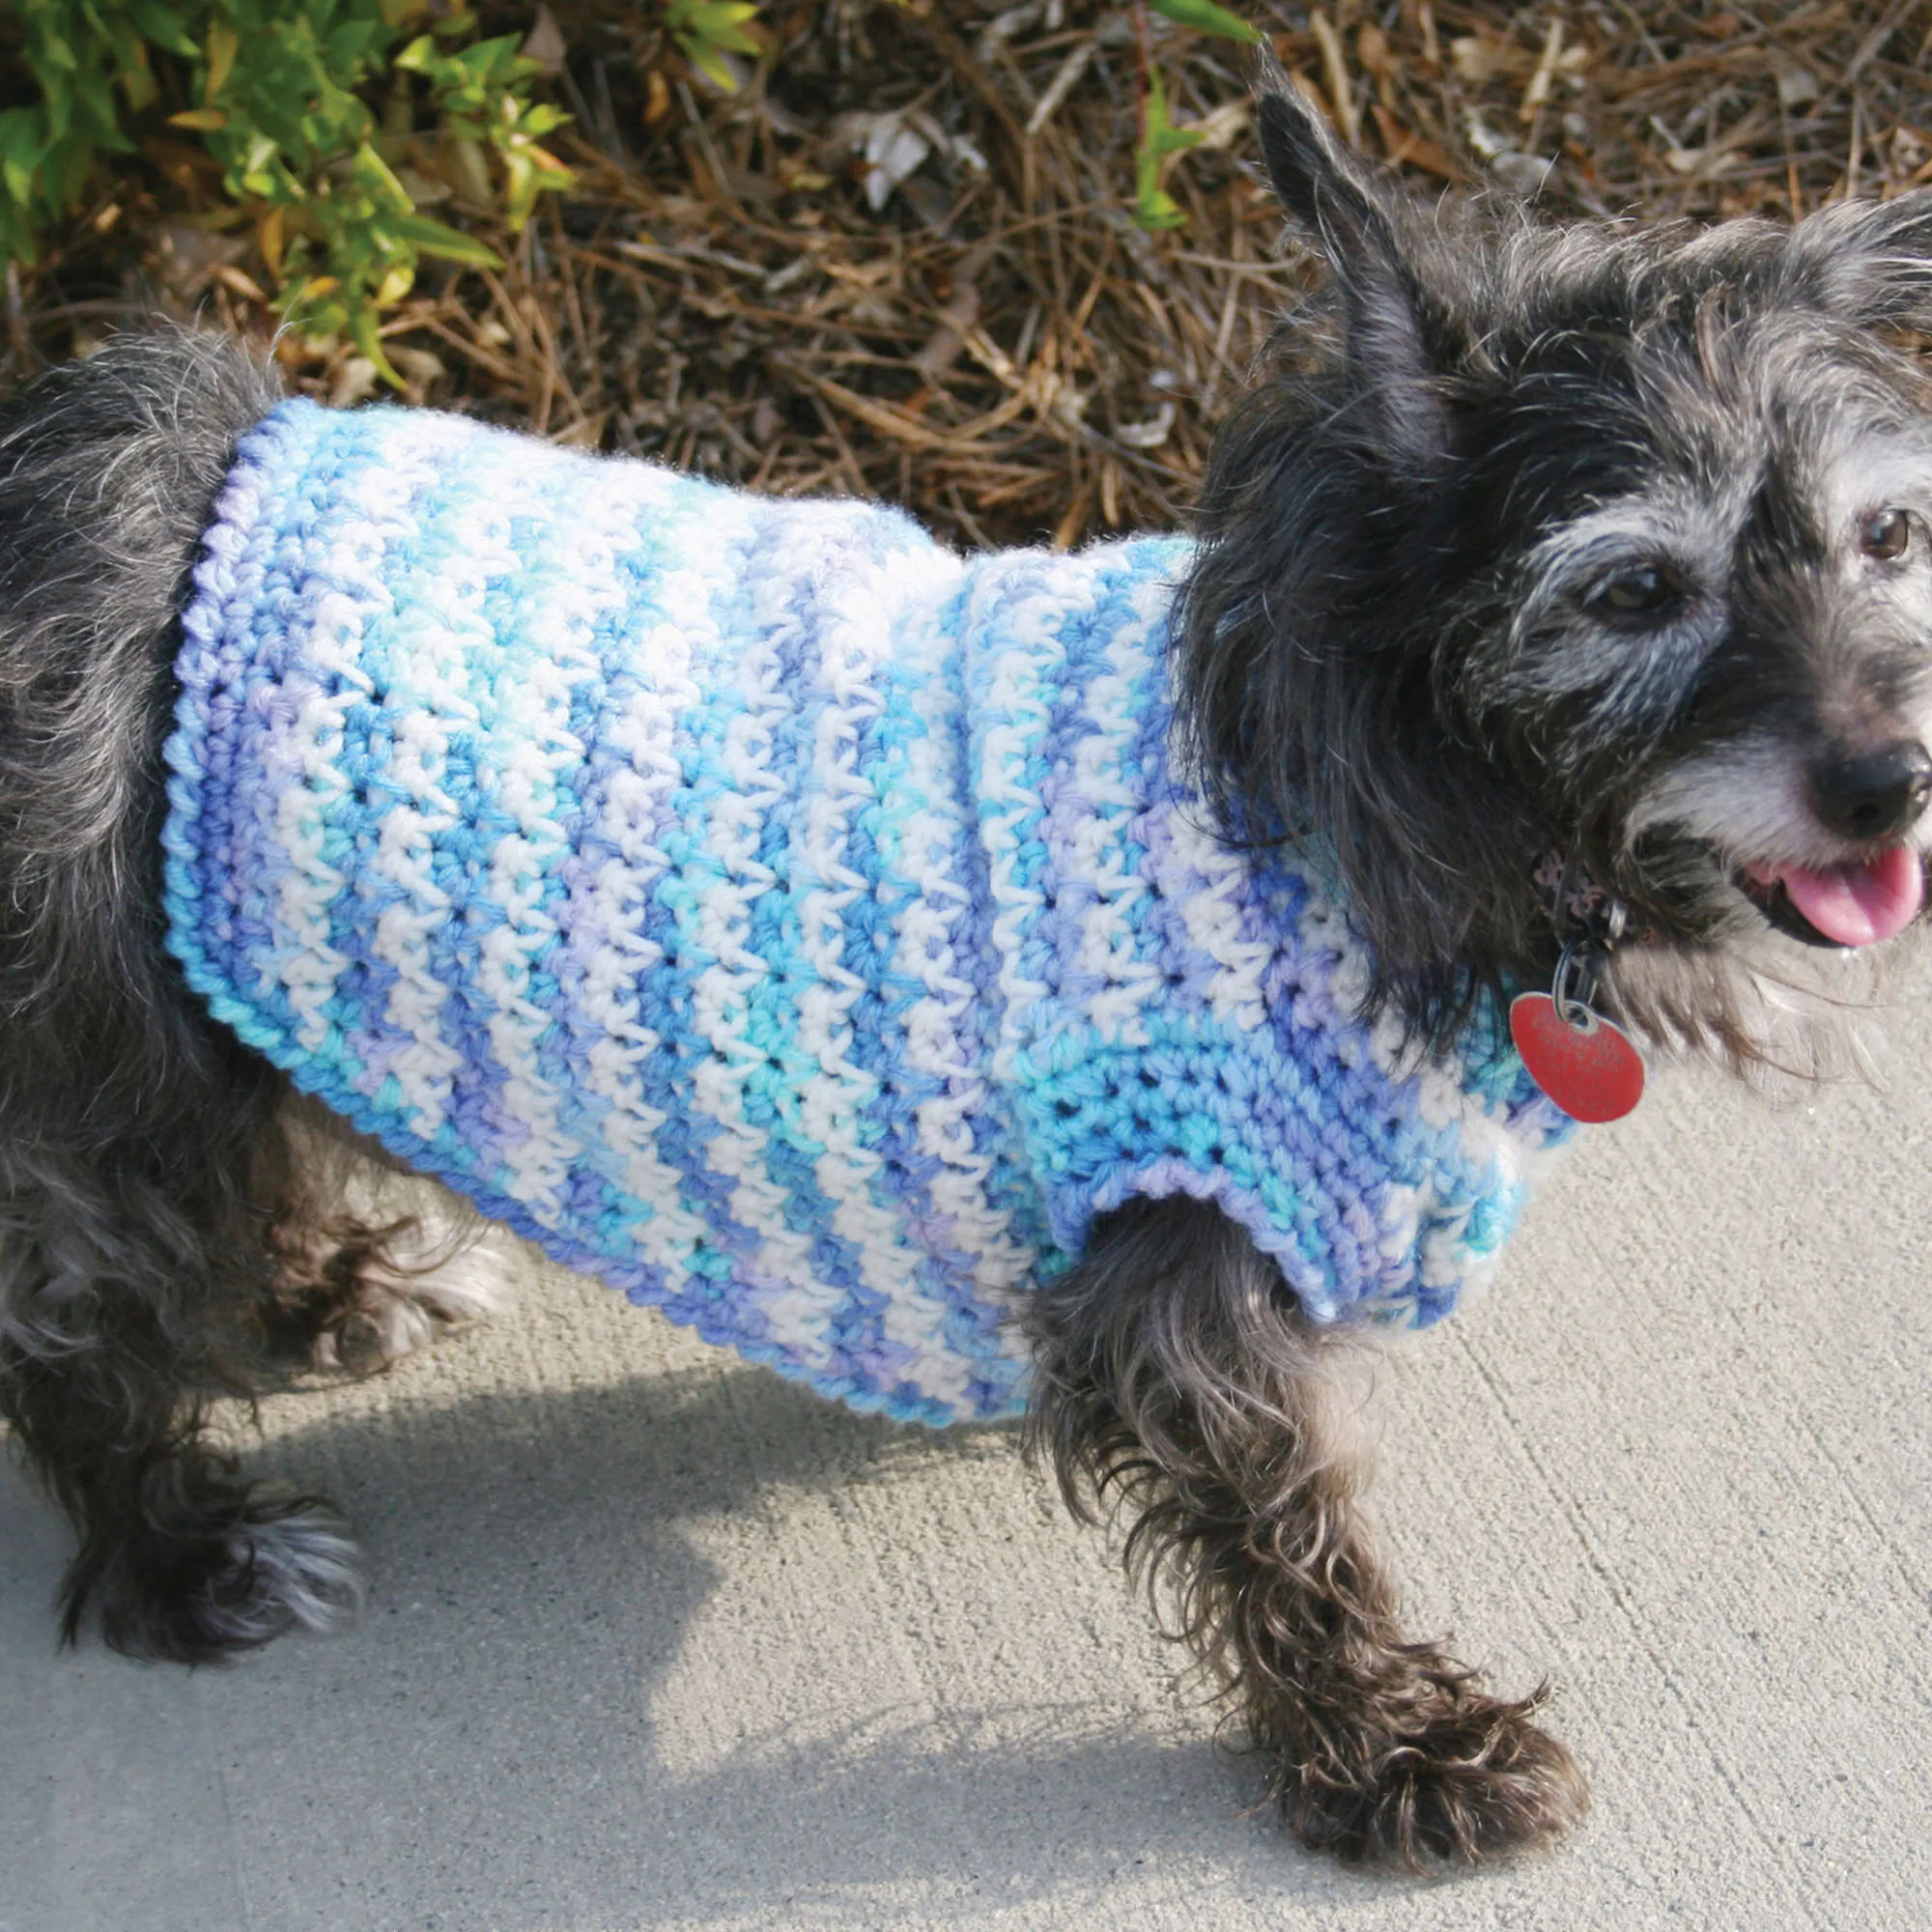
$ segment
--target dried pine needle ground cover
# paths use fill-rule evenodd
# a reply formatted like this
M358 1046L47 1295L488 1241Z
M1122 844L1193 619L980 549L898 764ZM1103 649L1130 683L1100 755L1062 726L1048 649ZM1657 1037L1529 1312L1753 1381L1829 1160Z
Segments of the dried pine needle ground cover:
M961 542L1075 541L1110 528L1172 526L1191 499L1210 431L1303 273L1279 245L1279 217L1243 167L1252 147L1247 51L1110 0L1034 0L999 12L962 0L765 6L762 58L740 61L734 96L691 71L633 0L553 0L531 41L574 124L552 143L579 177L515 240L469 216L427 140L403 158L419 203L496 242L505 266L431 277L387 319L384 342L416 400L472 411L578 443L643 454L775 492L856 492L896 499ZM1339 3L1328 9L1241 7L1349 139L1431 192L1488 181L1539 192L1551 212L1788 215L1850 193L1887 193L1932 179L1932 4L1657 5L1611 0L1529 8ZM193 154L158 133L9 290L7 356L16 373L69 354L155 300L265 335L273 325L246 217L225 208ZM1163 82L1173 121L1204 133L1165 177L1185 226L1151 235L1136 225L1134 154L1150 65ZM374 371L345 347L284 336L279 354L295 382L341 401L369 392ZM491 25L526 27L534 9L503 7Z

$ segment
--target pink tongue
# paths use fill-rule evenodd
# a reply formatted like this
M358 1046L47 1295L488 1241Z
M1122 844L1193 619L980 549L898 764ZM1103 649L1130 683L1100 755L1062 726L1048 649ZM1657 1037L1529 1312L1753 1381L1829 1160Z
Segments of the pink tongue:
M1824 937L1847 948L1875 944L1896 936L1918 914L1923 894L1923 872L1917 853L1900 845L1870 860L1819 871L1792 867L1776 873L1797 909Z

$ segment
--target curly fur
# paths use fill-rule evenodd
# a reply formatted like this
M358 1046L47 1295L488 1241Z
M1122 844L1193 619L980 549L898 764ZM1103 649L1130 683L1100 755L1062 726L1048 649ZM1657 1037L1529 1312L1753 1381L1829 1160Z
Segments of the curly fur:
M1823 213L1794 231L1544 230L1506 211L1412 211L1364 172L1289 95L1267 96L1261 124L1274 185L1331 270L1218 440L1203 496L1200 554L1181 606L1182 719L1232 838L1300 840L1338 874L1379 964L1367 999L1429 1048L1451 1037L1476 999L1549 974L1560 937L1531 879L1541 855L1562 852L1631 910L1606 995L1649 1037L1747 1062L1784 1055L1788 1015L1835 1033L1859 971L1797 948L1765 876L1859 860L1874 843L1824 822L1819 777L1871 745L1932 735L1932 435L1919 370L1882 331L1932 322L1932 196ZM351 1548L325 1503L252 1486L207 1439L208 1405L272 1386L296 1363L377 1365L492 1300L486 1271L449 1271L469 1232L396 1194L397 1176L352 1185L336 1126L295 1105L278 1076L208 1020L163 950L158 913L161 763L185 577L238 438L278 399L272 378L232 344L175 333L127 340L37 384L0 416L0 1413L80 1533L60 1610L70 1639L92 1605L116 1648L195 1662L340 1617L356 1597ZM1024 1315L1037 1368L1030 1438L1080 1513L1125 1512L1127 1558L1222 1685L1292 1829L1350 1858L1472 1861L1557 1835L1584 1809L1580 1773L1533 1720L1542 1697L1492 1698L1439 1645L1407 1637L1361 1511L1349 1413L1331 1385L1337 1338L1308 1326L1273 1267L1213 1208L1180 1200L1103 1216L1079 1265L1037 1290ZM1894 566L1858 549L1875 503L1911 516L1918 546ZM1603 584L1634 569L1668 578L1669 606L1634 614L1606 605ZM1920 848L1918 793L1891 807L1886 837Z

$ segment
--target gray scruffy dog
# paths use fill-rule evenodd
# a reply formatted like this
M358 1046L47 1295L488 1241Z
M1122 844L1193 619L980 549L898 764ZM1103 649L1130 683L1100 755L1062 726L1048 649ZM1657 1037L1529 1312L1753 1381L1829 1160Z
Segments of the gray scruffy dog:
M1485 208L1417 211L1371 177L1285 92L1260 108L1268 174L1329 277L1217 440L1177 629L1179 725L1234 846L1292 845L1338 878L1376 964L1363 1008L1440 1055L1488 1003L1549 982L1579 934L1601 1009L1662 1050L1704 1050L1741 1067L1828 1051L1862 962L1918 917L1932 753L1932 428L1924 372L1896 338L1932 326L1932 194L1825 211L1790 231L1752 221L1708 231L1553 228ZM396 1354L471 1292L424 1263L420 1230L345 1206L285 1079L209 1017L162 946L158 852L179 610L236 441L280 400L271 378L231 346L180 335L126 341L28 389L0 427L0 1413L80 1531L61 1607L70 1638L91 1605L118 1649L199 1662L333 1616L355 1595L353 1553L323 1503L248 1484L204 1436L207 1405L271 1385L277 1360ZM1406 1636L1357 1503L1358 1476L1324 1364L1333 1338L1302 1318L1272 1263L1212 1204L1132 1201L1100 1217L1077 1264L1025 1298L1034 1372L1031 1434L1076 1507L1130 1510L1129 1559L1175 1582L1186 1640L1220 1675L1293 1830L1350 1858L1476 1860L1557 1835L1582 1811L1583 1778L1524 1700L1494 1699L1437 1645Z

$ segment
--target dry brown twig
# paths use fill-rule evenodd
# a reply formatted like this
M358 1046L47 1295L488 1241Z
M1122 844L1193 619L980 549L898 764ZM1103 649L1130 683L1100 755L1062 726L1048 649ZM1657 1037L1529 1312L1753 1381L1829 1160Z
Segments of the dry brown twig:
M1246 169L1248 73L1240 48L1151 22L1174 116L1209 132L1168 179L1187 227L1151 238L1130 221L1138 87L1127 10L1116 0L1047 0L1002 9L957 0L766 6L767 55L733 98L667 72L667 49L629 0L552 0L567 51L560 91L580 119L566 147L580 183L505 250L499 273L463 272L405 302L384 329L412 397L780 491L858 490L897 499L960 543L1080 539L1112 527L1171 527L1190 501L1213 422L1305 273ZM1401 167L1424 192L1489 180L1539 191L1552 212L1790 215L1850 191L1887 193L1932 179L1932 0L1806 0L1777 5L1577 0L1517 9L1424 0L1249 6L1284 64L1368 153ZM155 300L266 332L266 268L214 235L193 184L149 168L83 213L9 300L14 363L59 356ZM302 386L341 398L371 387L351 357L284 339L282 360Z

